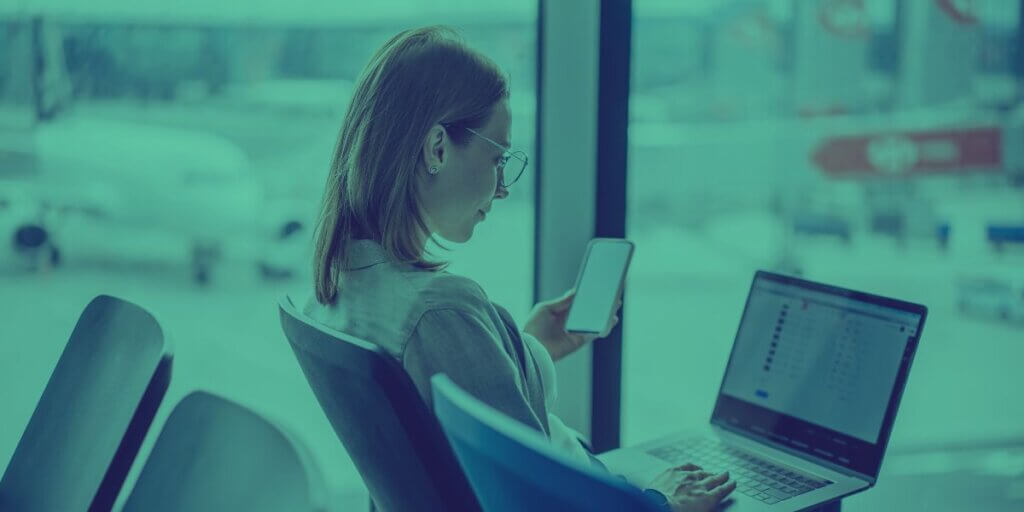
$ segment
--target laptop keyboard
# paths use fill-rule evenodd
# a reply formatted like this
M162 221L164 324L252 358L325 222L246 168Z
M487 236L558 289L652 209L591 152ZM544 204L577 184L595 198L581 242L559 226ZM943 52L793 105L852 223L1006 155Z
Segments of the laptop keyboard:
M774 504L824 486L834 482L811 476L788 467L776 465L747 452L730 447L709 439L693 439L670 445L651 449L647 453L675 465L693 463L712 473L718 473L728 470L732 479L737 483L736 491L769 504Z

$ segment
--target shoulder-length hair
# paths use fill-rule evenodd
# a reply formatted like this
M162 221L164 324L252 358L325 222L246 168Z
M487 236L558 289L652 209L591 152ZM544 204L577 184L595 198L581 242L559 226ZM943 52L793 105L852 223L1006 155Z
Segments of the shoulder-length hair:
M492 61L466 46L455 31L447 27L433 26L403 31L393 37L376 52L359 78L342 125L330 168L315 236L314 276L317 300L323 304L333 303L341 285L339 278L346 259L345 248L350 240L367 239L378 241L392 260L429 270L443 269L447 263L424 260L425 242L432 237L423 217L417 186L417 173L425 172L422 150L428 130L439 123L449 128L479 128L486 124L496 104L508 96L507 79ZM470 134L464 129L448 129L448 135L455 144L467 144Z

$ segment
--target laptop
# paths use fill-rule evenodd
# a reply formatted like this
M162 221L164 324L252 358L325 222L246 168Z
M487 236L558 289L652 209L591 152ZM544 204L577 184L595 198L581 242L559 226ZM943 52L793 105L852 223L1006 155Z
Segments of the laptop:
M924 306L758 270L754 277L709 424L699 431L678 433L636 446L603 453L598 458L614 472L643 487L664 469L692 462L713 473L729 470L738 487L722 505L728 511L794 511L817 507L874 486L928 311Z

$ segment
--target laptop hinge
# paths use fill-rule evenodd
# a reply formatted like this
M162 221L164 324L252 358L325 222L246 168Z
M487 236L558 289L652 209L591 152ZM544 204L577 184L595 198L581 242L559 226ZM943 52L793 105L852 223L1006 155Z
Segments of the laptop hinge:
M814 457L804 452L797 450L764 436L755 434L722 423L712 422L712 426L749 439L794 456L806 461L826 467L834 471L850 477L866 481L872 486L876 483L876 478L837 464Z

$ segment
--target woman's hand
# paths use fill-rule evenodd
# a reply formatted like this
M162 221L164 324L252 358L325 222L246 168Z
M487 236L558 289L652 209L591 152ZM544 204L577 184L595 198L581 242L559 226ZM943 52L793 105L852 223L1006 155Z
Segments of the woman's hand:
M654 479L648 487L663 493L674 512L710 512L736 488L736 482L729 479L728 472L716 475L703 471L699 466L692 464L687 464L667 470Z
M575 333L570 333L565 330L565 325L569 310L575 297L575 290L570 290L561 297L553 300L538 303L531 312L530 316L523 329L524 332L537 338L548 350L553 360L558 360L570 354L592 340L602 337L607 336L608 332L597 335L586 335ZM620 321L617 312L613 319L609 332ZM621 307L622 303L621 299L617 301L616 312Z

